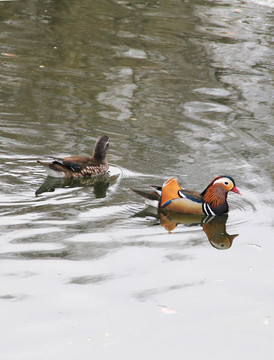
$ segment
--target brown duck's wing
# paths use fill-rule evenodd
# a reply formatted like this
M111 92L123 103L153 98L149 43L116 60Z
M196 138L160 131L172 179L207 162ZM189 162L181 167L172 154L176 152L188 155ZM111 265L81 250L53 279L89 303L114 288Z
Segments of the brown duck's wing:
M100 162L91 157L79 156L71 156L64 158L55 158L50 164L50 168L57 171L71 172L71 174L87 176L92 175L97 175L105 173L108 169L108 165L107 162Z
M101 164L100 162L91 157L79 156L71 156L61 159L56 159L57 162L61 161L61 164L69 168L73 171L80 172L85 168L88 166L100 166Z

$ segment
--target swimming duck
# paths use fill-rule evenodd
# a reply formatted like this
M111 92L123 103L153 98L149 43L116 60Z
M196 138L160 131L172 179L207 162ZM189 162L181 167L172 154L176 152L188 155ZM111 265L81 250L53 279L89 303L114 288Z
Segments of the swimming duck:
M108 163L106 158L107 152L109 145L109 136L103 135L98 138L95 144L92 157L84 156L73 156L62 158L55 158L54 156L51 162L38 161L38 163L42 164L45 168L49 176L56 177L64 177L68 178L92 176L104 174L108 171Z
M240 194L239 190L238 190L232 177L223 175L217 177L208 185L204 191L200 193L195 191L187 190L179 186L176 179L171 178L164 183L162 187L153 187L153 191L143 191L135 189L130 189L133 191L149 200L148 204L155 205L155 201L159 209L168 210L180 213L196 215L207 215L212 216L226 214L228 211L227 195L229 191Z

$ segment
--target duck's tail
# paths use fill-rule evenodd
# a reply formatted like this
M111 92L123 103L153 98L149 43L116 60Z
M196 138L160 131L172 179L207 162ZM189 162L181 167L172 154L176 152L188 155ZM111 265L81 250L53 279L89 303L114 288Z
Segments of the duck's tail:
M46 162L38 160L37 162L42 165L43 165L46 171L48 176L54 177L57 178L64 177L67 175L65 169L61 164L50 162Z
M145 191L137 189L131 188L130 189L130 190L145 198L150 200L159 201L160 199L160 195L155 191Z
M139 189L130 188L130 190L143 197L146 199L146 204L151 206L154 207L158 208L160 199L161 198L159 193L156 190L148 191L139 190Z

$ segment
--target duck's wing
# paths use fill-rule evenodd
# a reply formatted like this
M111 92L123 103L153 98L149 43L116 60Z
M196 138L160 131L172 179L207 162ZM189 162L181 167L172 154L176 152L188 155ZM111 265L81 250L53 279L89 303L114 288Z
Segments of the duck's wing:
M92 157L78 156L70 156L72 157L60 158L55 158L50 162L37 161L41 164L49 168L54 171L66 173L66 176L88 176L104 174L108 170L108 166L107 162L101 163L93 158Z
M189 190L182 189L174 178L172 178L165 182L162 188L162 193L160 203L160 208L186 214L200 215L204 215L203 206L203 201L202 197L198 192Z
M202 203L204 202L203 198L199 192L195 191L182 189L178 191L178 194L180 198L185 198L198 203Z

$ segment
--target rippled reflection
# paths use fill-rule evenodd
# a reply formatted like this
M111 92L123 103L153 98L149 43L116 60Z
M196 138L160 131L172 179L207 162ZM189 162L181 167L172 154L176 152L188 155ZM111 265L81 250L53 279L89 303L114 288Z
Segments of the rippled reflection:
M152 215L160 220L160 225L162 226L170 233L175 230L178 225L184 225L188 227L195 226L201 226L208 239L208 240L213 247L219 250L224 250L228 249L232 246L233 240L240 234L228 234L226 230L226 225L228 218L228 213L220 216L192 215L184 214L168 211L160 211L156 212L156 208L152 213L149 208L148 208L136 215L143 217L148 215Z
M35 191L35 195L38 196L43 193L48 192L54 192L56 188L64 188L68 187L71 188L75 187L86 186L93 187L93 191L96 198L102 198L106 196L106 192L111 182L115 182L115 179L111 179L110 175L105 175L97 176L92 178L70 179L63 178L63 179L47 176L45 180L39 188Z
M49 176L46 177L44 181L35 192L35 195L38 196L43 193L48 192L54 192L56 188L64 188L87 187L94 187L94 192L95 198L105 198L107 189L110 185L115 183L115 182L121 174L121 170L118 168L113 166L109 166L109 171L105 174L95 176L79 178L56 178Z

